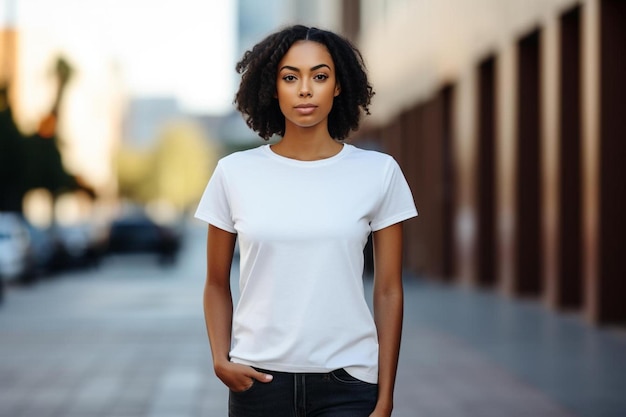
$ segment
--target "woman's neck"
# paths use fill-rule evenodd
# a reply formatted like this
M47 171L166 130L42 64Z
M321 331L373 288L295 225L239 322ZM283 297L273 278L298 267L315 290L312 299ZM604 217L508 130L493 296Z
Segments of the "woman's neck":
M341 143L335 140L329 135L327 130L322 132L311 129L301 128L296 130L287 130L283 138L277 143L271 146L273 151L278 154L285 157L305 161L312 161L330 158L340 152L343 146Z

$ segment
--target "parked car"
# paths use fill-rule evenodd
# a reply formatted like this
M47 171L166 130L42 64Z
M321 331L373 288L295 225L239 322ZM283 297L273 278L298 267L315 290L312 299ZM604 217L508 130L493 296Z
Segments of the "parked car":
M79 224L60 226L55 227L54 233L59 244L61 246L62 258L61 262L64 268L97 266L106 248L106 238L99 228L89 223L81 223Z
M0 212L0 280L4 283L11 281L21 281L26 282L32 280L35 270L35 261L32 249L30 235L26 221L19 213L5 212Z
M181 245L181 238L180 234L174 227L162 225L156 223L146 216L139 216L135 216L118 219L112 222L109 233L108 240L108 252L114 254L123 254L152 253L157 255L159 261L163 263L171 263L175 262Z
M38 227L27 222L25 222L28 232L30 240L30 248L33 264L32 266L35 274L38 275L49 273L57 269L56 266L62 256L62 248L60 243L51 229Z

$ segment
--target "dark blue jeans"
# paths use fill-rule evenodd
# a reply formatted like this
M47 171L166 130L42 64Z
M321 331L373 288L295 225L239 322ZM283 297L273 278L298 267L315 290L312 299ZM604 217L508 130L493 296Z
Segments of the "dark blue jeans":
M266 383L255 381L250 389L242 392L229 392L229 417L368 417L374 409L377 401L378 385L361 381L351 376L343 368L329 373L289 373L261 370L260 371L273 375L273 381Z

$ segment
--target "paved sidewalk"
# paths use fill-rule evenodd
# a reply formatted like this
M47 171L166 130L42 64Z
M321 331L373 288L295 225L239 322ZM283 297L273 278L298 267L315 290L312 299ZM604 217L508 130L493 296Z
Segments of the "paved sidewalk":
M409 375L421 375L420 380L438 391L442 384L432 384L428 378L424 378L425 369L436 368L437 378L444 378L452 387L444 390L446 399L465 409L447 415L472 416L506 415L511 416L544 416L564 415L565 410L579 417L626 417L626 332L622 329L600 328L587 324L577 315L555 314L536 301L514 300L489 292L431 283L414 281L407 288L408 298L406 316L405 335L416 338L403 344L412 352L403 357L404 364L415 359L423 364L409 371ZM473 412L477 401L481 412Z
M213 376L201 309L201 294L204 268L203 249L200 238L192 240L179 264L172 269L159 269L150 259L111 259L98 270L65 275L27 288L11 288L0 311L0 417L226 417L226 388ZM557 316L532 303L516 303L488 293L426 283L407 278L405 326L394 417L614 417L626 415L626 404L621 395L626 377L626 342L617 332L601 331L585 325L576 318Z

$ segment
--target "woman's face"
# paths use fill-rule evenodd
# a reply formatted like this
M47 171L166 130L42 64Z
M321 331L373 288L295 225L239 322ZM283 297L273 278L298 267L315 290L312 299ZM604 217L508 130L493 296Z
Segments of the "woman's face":
M313 127L323 124L327 130L327 119L332 107L334 97L338 95L340 90L336 77L334 63L330 54L324 45L313 41L298 41L292 45L278 65L278 71L276 83L277 89L276 93L280 108L286 120L286 131L290 124L299 127Z

